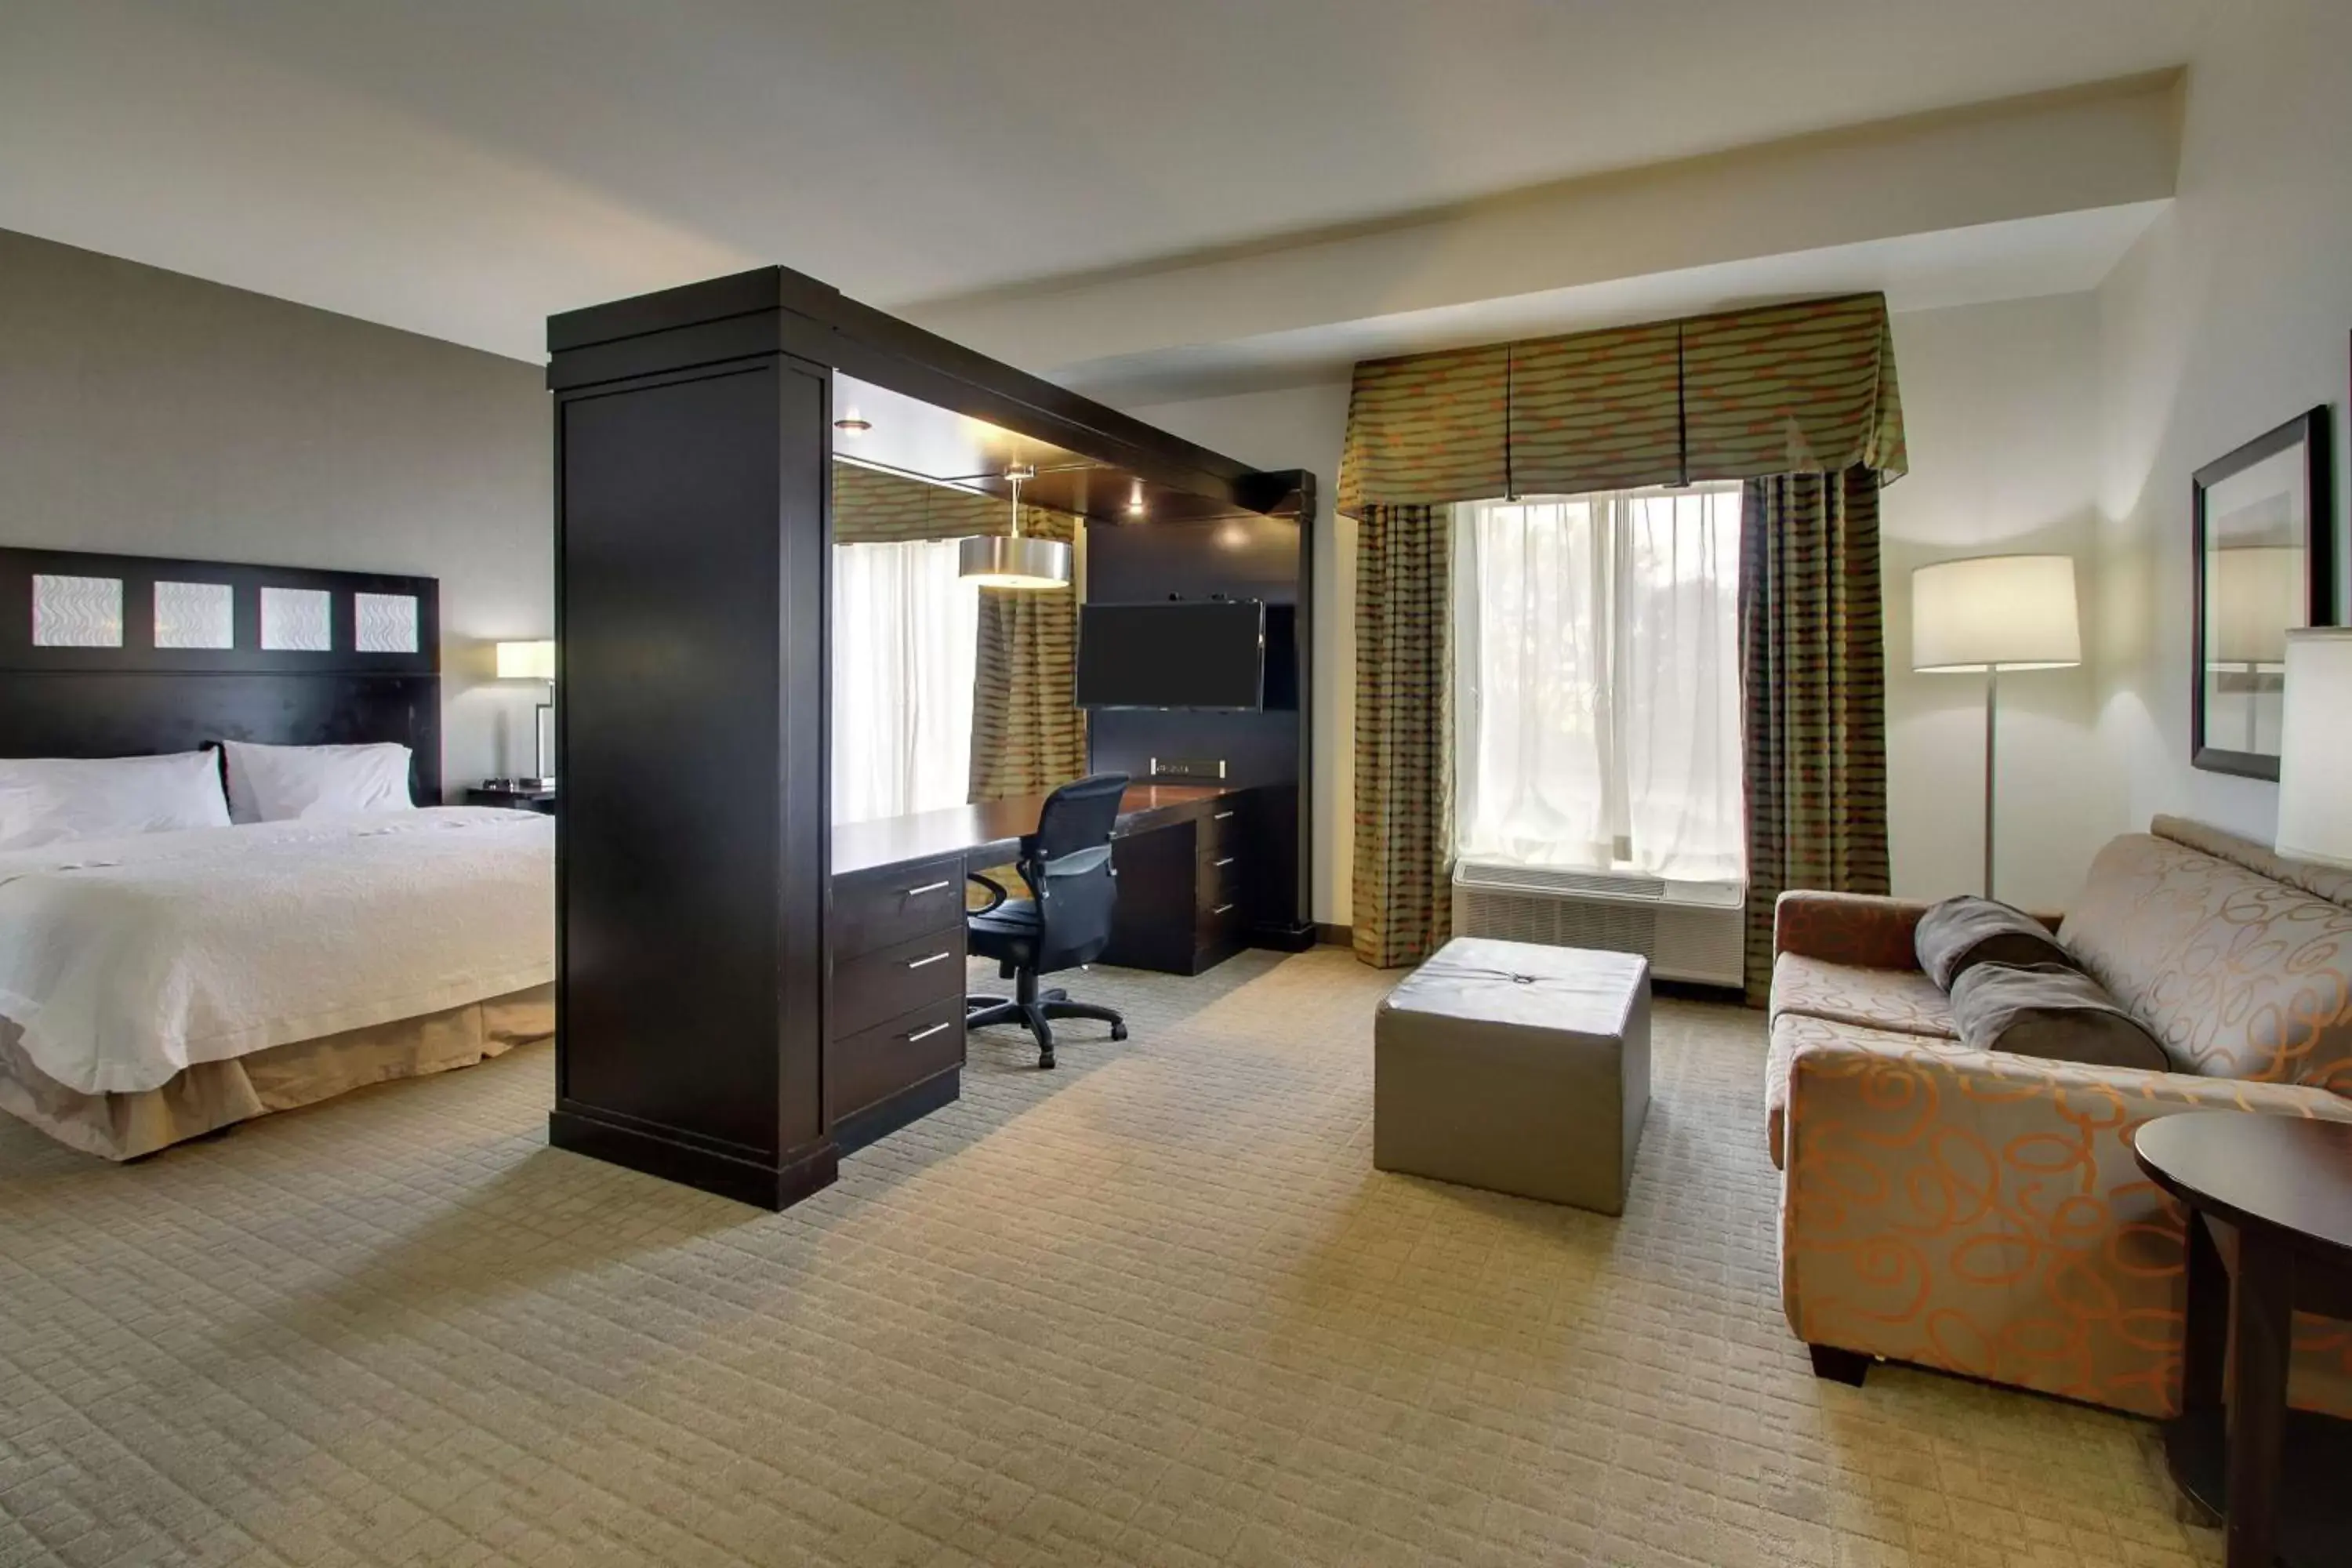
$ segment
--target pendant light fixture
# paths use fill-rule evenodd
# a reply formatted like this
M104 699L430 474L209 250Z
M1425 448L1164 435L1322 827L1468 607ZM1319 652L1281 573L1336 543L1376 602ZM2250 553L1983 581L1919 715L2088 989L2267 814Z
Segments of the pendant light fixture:
M1013 510L1011 532L1007 535L981 535L961 539L959 548L960 578L979 586L1023 589L1051 589L1067 586L1071 580L1071 548L1068 543L1023 534L1020 495L1021 484L1035 476L1033 465L1015 465L1004 473L1012 487Z

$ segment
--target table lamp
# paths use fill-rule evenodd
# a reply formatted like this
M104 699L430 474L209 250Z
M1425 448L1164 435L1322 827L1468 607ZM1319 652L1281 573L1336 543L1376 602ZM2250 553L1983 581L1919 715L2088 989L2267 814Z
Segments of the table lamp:
M551 640L499 641L495 645L498 679L537 680L547 684L551 700L538 704L535 710L535 778L543 786L552 777L552 698L556 669L556 644Z
M2352 870L2352 627L2291 629L2284 634L2284 697L2275 851L2282 857Z
M1994 896L1998 680L2000 671L2068 668L2082 663L2074 563L2069 555L2014 554L1971 558L1922 566L1913 573L1913 669L1921 672L1979 672L1985 675L1984 894Z

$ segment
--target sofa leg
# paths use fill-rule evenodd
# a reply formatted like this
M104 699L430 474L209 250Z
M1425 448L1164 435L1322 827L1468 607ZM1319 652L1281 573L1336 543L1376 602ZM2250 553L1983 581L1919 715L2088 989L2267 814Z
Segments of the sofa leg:
M1863 1386L1873 1358L1863 1352L1818 1344L1808 1344L1815 1377L1857 1387Z

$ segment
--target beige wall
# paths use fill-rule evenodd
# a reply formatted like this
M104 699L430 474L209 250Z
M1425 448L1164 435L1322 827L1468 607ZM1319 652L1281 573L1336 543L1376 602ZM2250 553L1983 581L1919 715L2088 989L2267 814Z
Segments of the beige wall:
M552 635L551 426L541 370L530 364L2 230L0 237L0 543L435 575L441 580L444 685L444 779L449 786L530 766L533 706L544 689L492 685L491 640Z
M1992 553L2042 552L2074 555L2085 614L2095 603L2097 451L2097 310L2091 295L2080 294L1895 316L1893 325L1912 468L1883 493L1882 520L1887 654L1890 837L1895 891L1928 900L1982 889L1983 681L1979 675L1915 674L1910 668L1910 572L1935 561ZM2036 909L2063 909L2074 897L2095 845L2113 831L2115 785L2095 740L2095 679L2089 668L2012 673L2001 682L1996 889L2001 898Z
M2352 329L2352 8L2338 0L2238 0L2221 6L2189 71L2178 198L2098 290L2104 429L2100 541L2103 586L2096 675L2099 733L2123 781L2115 825L2143 824L2152 811L2179 812L2267 839L2275 826L2275 784L2198 771L2189 766L2189 477L2196 468L2320 402L2335 405L2339 560L2343 553L2347 329Z

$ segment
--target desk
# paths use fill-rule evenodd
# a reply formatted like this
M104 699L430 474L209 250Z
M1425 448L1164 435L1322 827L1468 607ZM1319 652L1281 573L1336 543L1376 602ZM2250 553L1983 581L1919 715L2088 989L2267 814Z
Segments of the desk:
M833 828L832 967L824 1074L826 1119L844 1152L870 1142L958 1098L963 1044L964 877L1013 860L1020 838L1034 831L1045 795L1033 795L841 826ZM1194 974L1242 949L1253 904L1255 835L1276 792L1206 785L1146 784L1128 789L1113 830L1113 858L1121 877L1118 911L1103 963Z
M836 879L898 864L959 853L974 870L1012 861L1020 838L1034 831L1046 795L1039 795L943 808L923 813L835 826L832 829L833 871ZM1224 803L1249 793L1214 785L1139 784L1125 791L1113 833L1121 837L1212 814L1211 803Z

